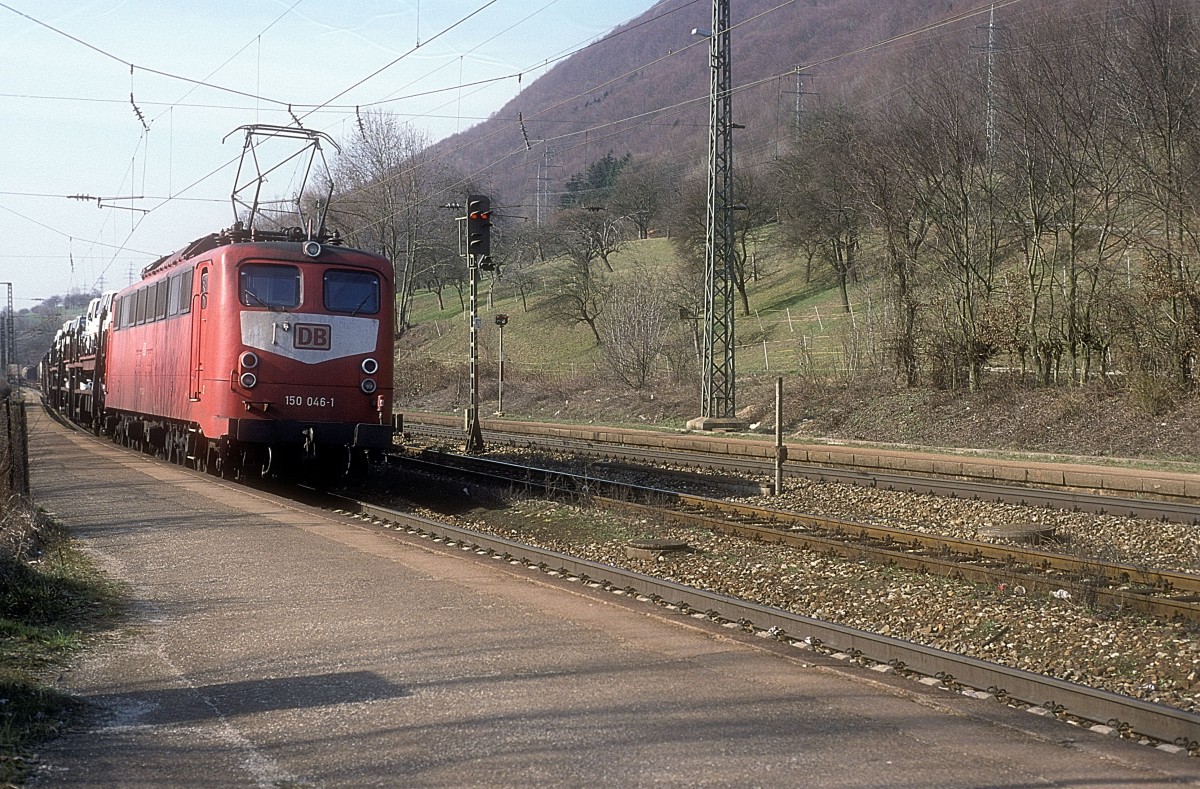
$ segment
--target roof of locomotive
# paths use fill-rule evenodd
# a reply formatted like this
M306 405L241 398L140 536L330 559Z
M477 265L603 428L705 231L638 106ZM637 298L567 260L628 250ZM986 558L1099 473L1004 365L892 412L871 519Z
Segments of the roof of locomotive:
M337 231L310 236L300 227L264 231L254 228L246 228L239 222L232 227L201 237L182 249L164 256L142 269L141 276L145 279L160 271L220 247L237 244L290 245L302 244L311 242L350 250L354 248L343 247L343 242ZM366 255L379 256L364 250L353 250Z

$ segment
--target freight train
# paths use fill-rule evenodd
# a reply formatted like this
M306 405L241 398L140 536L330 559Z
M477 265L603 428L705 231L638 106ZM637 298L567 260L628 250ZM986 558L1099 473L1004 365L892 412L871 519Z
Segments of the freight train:
M139 282L94 300L87 313L64 326L41 365L40 380L47 404L72 420L125 445L222 476L286 475L326 481L365 470L371 455L392 445L393 329L393 269L384 257L343 246L336 233L315 235L300 228L263 231L238 225L202 238L144 268Z

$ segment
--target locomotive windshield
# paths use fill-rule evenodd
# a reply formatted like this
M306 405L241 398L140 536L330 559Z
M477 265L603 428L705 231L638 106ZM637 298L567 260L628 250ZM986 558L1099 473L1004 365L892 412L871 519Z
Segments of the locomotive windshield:
M296 266L268 264L248 264L241 267L239 274L239 297L242 305L265 307L272 309L291 309L299 306L301 302L301 280L300 271Z
M352 271L328 270L324 276L324 305L328 311L355 314L374 314L380 309L380 285L379 278L375 273Z

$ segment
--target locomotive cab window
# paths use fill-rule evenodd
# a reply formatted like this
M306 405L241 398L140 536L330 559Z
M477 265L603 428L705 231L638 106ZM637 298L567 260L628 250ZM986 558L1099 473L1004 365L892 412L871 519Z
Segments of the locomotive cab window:
M376 274L368 272L329 270L324 273L324 306L328 311L355 314L376 314L380 307L380 281Z
M291 309L299 306L301 301L301 283L300 270L294 266L267 264L248 264L241 267L239 274L239 298L241 303L246 306L274 309Z

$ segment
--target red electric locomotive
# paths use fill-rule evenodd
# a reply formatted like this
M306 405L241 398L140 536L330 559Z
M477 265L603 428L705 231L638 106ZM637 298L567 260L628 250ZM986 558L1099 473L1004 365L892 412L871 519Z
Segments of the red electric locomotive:
M249 231L236 224L233 229L208 236L144 269L142 281L117 293L95 367L103 373L90 387L96 403L87 411L115 441L141 446L177 463L188 462L221 474L291 472L300 469L316 470L321 477L364 467L368 451L386 448L392 444L392 269L386 258L339 245L337 237L309 238L298 228L287 231Z
M306 229L262 230L254 225L260 211L258 196L270 170L260 169L260 145L304 143L310 171L328 135L303 128L252 125L240 128L247 134L232 198L235 214L247 217L228 230L206 236L144 268L141 282L95 301L87 316L65 326L42 365L42 382L49 404L72 419L113 436L112 440L223 475L298 473L320 481L365 468L369 452L392 446L393 270L384 257L342 246L338 235L325 233L324 213ZM255 174L242 178L247 161L255 166ZM321 205L327 212L333 183Z

